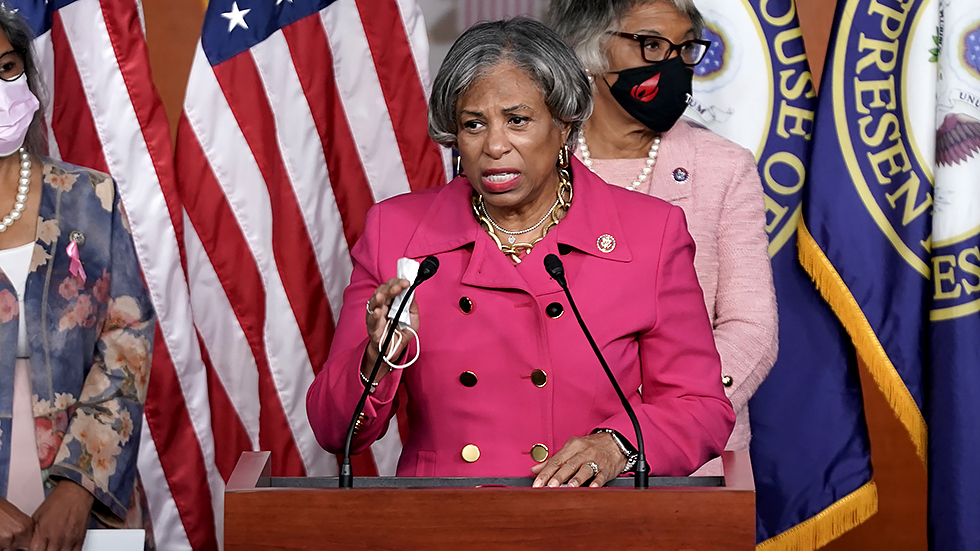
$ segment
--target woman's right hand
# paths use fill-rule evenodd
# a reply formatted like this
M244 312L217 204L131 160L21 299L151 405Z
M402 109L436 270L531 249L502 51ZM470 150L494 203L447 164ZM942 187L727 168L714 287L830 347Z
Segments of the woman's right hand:
M362 360L361 371L364 377L368 377L379 355L379 348L384 336L391 301L400 293L411 286L410 281L396 277L389 280L378 287L367 302L366 325L370 342ZM390 347L388 357L394 359L399 357L407 346L412 336L408 331L398 331L402 337L399 342L398 336L393 337ZM412 329L417 331L419 327L418 302L413 301L409 310ZM373 382L377 383L391 370L383 365ZM398 342L397 348L393 345Z
M33 534L33 521L31 517L25 514L7 500L0 498L0 551L28 550Z

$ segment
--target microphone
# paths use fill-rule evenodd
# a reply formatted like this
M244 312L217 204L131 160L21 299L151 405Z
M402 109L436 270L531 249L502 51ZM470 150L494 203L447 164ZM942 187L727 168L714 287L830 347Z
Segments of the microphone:
M432 277L436 272L439 266L439 260L434 256L427 256L420 264L419 270L414 283L412 287L416 287L421 283Z
M637 441L637 449L638 453L634 479L636 489L642 489L648 488L649 468L645 458L645 447L639 422L632 407L610 369L581 316L574 302L566 281L562 262L555 254L548 254L544 260L545 267L550 276L561 286L567 298L575 316L579 324L612 385L633 425Z
M355 427L366 403L371 387L368 383L362 393L356 407L348 428L343 453L343 458L339 478L339 488L353 488L353 475L350 457ZM429 279L435 274L439 266L439 260L434 256L427 256L420 264L415 280L405 294L406 299L410 296L420 284ZM385 334L381 350L386 351L392 339L398 324L397 322L409 300L403 300L399 306L391 324ZM385 353L381 352L375 362L368 381L374 381Z

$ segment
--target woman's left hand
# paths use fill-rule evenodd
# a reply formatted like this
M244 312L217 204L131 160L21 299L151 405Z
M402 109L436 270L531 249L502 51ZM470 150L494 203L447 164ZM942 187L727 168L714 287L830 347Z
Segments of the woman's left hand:
M92 493L72 481L62 479L33 515L34 525L34 534L29 551L79 551L83 543L94 499Z
M532 467L531 472L537 475L533 483L533 487L557 487L565 483L571 487L581 486L593 478L590 487L600 487L621 473L626 464L626 458L615 442L612 435L608 433L599 433L581 437L574 437L568 440L563 448L555 454L545 463ZM590 464L594 464L599 469L596 474Z

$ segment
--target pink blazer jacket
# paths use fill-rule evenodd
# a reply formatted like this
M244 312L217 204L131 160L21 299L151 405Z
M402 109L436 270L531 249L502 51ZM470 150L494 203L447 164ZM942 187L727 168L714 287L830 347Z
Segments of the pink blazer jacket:
M543 260L548 253L560 254L574 299L642 424L652 474L685 476L723 450L736 418L721 383L720 361L693 264L694 248L680 207L608 185L574 159L574 200L566 217L517 267L502 253L475 220L470 206L471 186L461 177L442 187L392 198L375 206L368 214L365 232L352 251L354 267L328 360L308 391L307 404L311 426L321 446L334 453L341 452L347 424L362 390L359 367L367 343L364 304L377 286L395 275L397 258L436 255L442 264L434 277L418 288L421 349L419 360L411 367L388 374L367 402L364 425L354 440L354 453L361 452L384 433L395 410L398 385L407 387L409 433L396 472L402 476L527 476L534 463L531 448L544 446L553 455L572 437L585 435L600 427L615 429L636 444L631 424L576 321L558 284L544 271ZM596 243L602 235L615 238L615 248L604 253ZM476 460L461 453L469 445L480 449Z
M729 385L726 392L737 414L736 425L726 449L748 450L750 443L749 400L770 371L776 359L778 347L778 318L766 230L766 212L764 191L753 154L744 148L683 117L663 136L658 159L649 181L649 188L640 190L682 208L688 222L688 229L696 244L695 266L714 331L715 342L722 360L722 373ZM628 183L644 165L645 159L595 160L595 171L607 181L622 185ZM721 473L719 464L712 473Z

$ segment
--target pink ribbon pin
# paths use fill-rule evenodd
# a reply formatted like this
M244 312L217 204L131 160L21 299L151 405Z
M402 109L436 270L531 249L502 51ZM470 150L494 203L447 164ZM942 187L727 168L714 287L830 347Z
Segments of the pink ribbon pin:
M79 254L79 250L77 242L73 240L71 240L65 249L71 259L69 268L69 272L81 279L82 283L86 283L86 275L83 269Z

